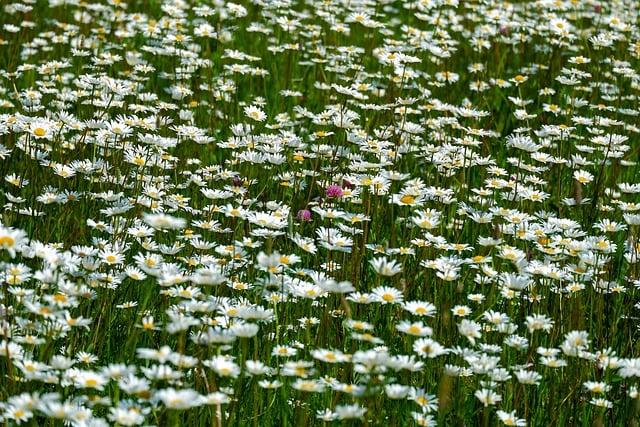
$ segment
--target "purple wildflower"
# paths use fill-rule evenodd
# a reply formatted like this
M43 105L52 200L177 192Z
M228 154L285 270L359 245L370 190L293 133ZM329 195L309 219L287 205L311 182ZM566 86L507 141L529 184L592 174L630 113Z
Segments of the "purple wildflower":
M326 196L330 198L338 198L342 197L343 193L342 187L336 184L331 184L333 185L329 185L326 189Z
M312 217L312 214L310 210L306 209L303 209L299 210L296 216L296 218L300 221L311 221Z

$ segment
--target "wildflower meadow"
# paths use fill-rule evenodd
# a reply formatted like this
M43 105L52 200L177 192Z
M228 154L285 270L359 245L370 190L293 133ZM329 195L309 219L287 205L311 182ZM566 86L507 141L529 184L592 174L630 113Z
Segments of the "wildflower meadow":
M640 4L635 0L200 0L2 0L0 10L0 426L275 426L640 426Z

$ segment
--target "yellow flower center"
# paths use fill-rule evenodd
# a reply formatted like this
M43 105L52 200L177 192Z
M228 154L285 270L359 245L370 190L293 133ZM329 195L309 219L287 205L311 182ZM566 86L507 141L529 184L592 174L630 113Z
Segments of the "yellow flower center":
M411 325L407 330L408 333L411 334L419 334L420 332L420 327L416 325Z
M12 237L7 235L8 236L0 236L0 246L6 247L10 247L14 246L15 242L15 241Z
M410 195L405 195L401 197L400 201L403 203L407 204L411 204L415 202L415 197Z
M421 396L417 398L416 397L415 401L418 405L423 406L424 406L428 403L426 398Z

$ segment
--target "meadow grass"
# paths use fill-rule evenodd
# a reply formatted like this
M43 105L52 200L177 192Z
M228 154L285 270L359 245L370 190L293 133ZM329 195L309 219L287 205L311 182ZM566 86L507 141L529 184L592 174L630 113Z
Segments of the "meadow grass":
M593 1L324 0L292 1L26 0L0 3L0 167L3 210L0 219L0 419L4 425L306 426L319 425L637 426L640 414L638 325L640 198L638 104L640 44L637 3L629 0Z

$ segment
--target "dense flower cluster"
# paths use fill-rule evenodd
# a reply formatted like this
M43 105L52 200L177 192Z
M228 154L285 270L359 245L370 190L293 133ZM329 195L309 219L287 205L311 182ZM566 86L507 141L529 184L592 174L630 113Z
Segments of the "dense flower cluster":
M377 425L629 425L640 417L638 338L640 278L640 171L639 166L640 9L634 0L545 1L371 0L136 1L25 0L4 4L0 17L0 162L3 178L0 229L0 421L7 425L48 422L77 426L134 425L311 425L354 421Z

